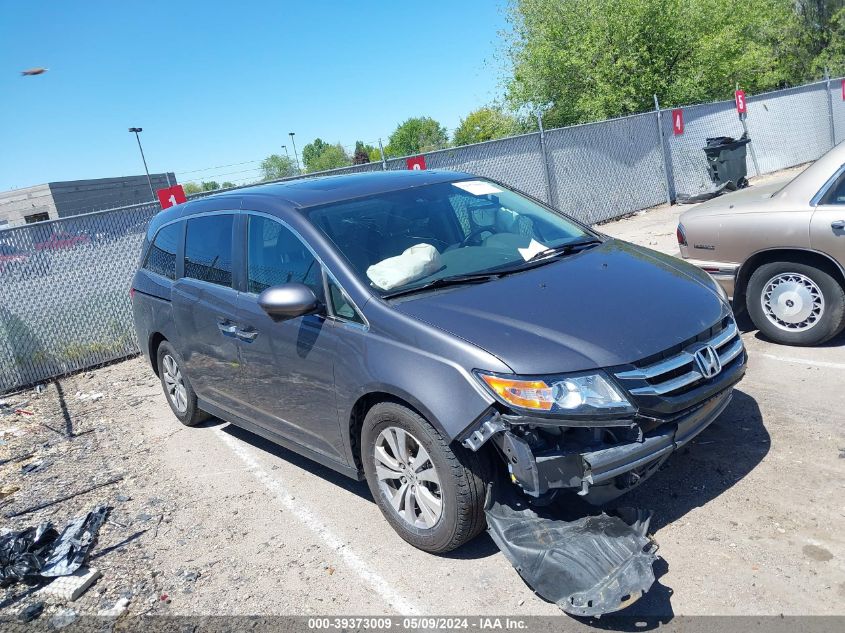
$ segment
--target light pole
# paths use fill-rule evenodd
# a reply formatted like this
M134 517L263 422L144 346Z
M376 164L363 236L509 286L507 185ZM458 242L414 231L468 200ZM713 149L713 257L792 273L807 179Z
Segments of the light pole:
M301 172L301 170L297 152L295 144L294 135L296 134L293 132L289 132L289 134L294 152L297 169L298 172Z
M144 154L140 140L139 133L143 131L141 127L131 127L128 131L135 134L138 145L142 158L152 198L150 199L155 202L156 196L152 183L145 158Z
M286 145L281 145L282 149L284 149L286 156L289 160L289 153Z

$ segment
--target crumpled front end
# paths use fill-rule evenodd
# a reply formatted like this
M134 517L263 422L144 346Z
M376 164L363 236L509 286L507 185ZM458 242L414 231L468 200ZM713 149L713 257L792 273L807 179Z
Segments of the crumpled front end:
M710 425L730 403L733 387L744 375L747 357L733 319L728 316L706 331L676 347L634 364L602 369L632 404L625 415L602 415L591 418L544 415L494 405L458 439L470 450L478 451L489 442L500 457L503 466L490 488L487 507L488 529L495 542L524 579L541 596L557 604L566 612L579 615L598 615L622 609L647 591L655 579L651 568L658 547L647 534L649 512L616 510L598 514L582 509L578 515L571 512L579 504L566 503L561 491L573 492L593 505L605 504L646 481L670 456Z

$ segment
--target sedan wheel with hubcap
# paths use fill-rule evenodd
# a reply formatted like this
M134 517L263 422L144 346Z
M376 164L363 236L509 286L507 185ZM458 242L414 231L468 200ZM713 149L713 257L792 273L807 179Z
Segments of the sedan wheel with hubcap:
M764 286L761 296L761 302L765 315L775 326L788 331L803 331L811 328L817 323L824 313L824 297L821 290L812 279L797 273L781 273L771 278Z
M443 506L440 479L428 453L415 436L401 428L395 427L387 427L379 433L376 441L374 454L376 470L380 490L392 507L403 520L416 528L429 529L434 527L442 516Z
M845 328L845 288L836 276L836 271L822 264L818 266L792 261L764 263L753 271L746 286L745 304L752 320L761 333L775 342L791 345L815 345L829 340Z

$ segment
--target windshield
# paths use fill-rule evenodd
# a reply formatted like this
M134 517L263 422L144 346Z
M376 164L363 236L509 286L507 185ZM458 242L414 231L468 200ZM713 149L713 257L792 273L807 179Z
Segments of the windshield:
M573 222L515 192L488 181L477 179L427 185L313 208L308 211L309 218L336 246L362 278L383 296L428 285L440 279L505 271L541 258L544 250L595 238Z

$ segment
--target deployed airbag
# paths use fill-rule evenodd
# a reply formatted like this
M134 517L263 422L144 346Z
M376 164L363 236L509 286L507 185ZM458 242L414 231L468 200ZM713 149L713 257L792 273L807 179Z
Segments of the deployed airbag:
M488 530L495 543L529 586L541 597L555 603L565 612L581 616L594 616L617 611L634 602L649 589L655 580L652 565L656 558L657 544L647 536L650 512L627 509L619 511L620 517L603 513L596 516L567 517L565 511L556 506L532 507L514 485L507 482L496 482L489 487L486 508Z
M367 276L377 287L383 290L390 290L432 274L442 267L439 251L429 244L421 243L408 248L400 255L385 259L367 268Z

